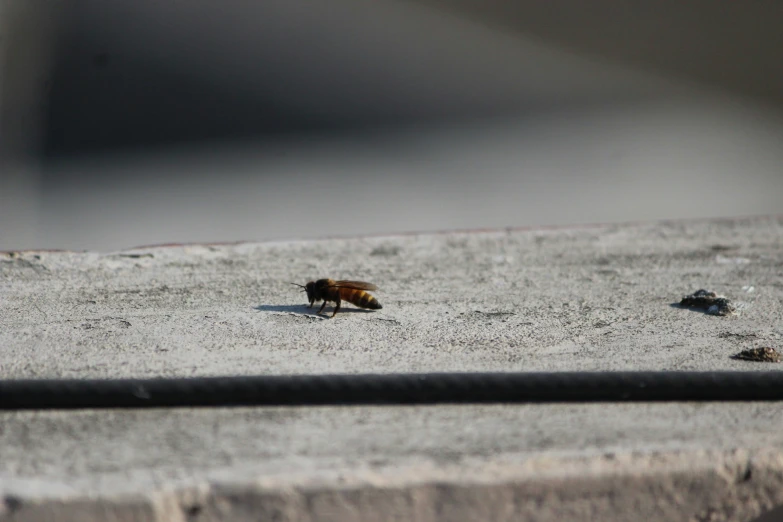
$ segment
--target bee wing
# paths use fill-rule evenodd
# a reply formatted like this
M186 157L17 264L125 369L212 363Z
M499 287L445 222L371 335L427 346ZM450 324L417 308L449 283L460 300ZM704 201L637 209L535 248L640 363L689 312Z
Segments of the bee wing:
M330 286L332 288L345 288L363 290L377 290L377 286L373 284L365 282L360 281L344 280L340 280L335 282L335 284Z

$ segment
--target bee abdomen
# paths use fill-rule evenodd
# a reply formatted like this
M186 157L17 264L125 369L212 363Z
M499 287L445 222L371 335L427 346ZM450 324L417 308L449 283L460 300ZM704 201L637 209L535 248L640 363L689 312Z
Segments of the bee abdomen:
M381 309L382 306L377 299L366 291L355 289L343 289L341 292L341 298L353 304L358 307L368 309Z

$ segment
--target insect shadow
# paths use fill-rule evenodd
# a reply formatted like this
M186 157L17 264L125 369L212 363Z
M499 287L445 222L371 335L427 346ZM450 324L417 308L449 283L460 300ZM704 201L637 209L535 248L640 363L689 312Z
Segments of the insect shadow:
M693 312L711 316L719 316L730 315L732 312L724 313L714 313L710 311L712 307L694 307L683 305L678 302L676 303L671 303L669 306L676 309L687 310Z
M255 310L263 312L293 312L311 315L317 315L317 308L320 307L308 308L306 304L294 305L262 305L264 304L253 307ZM373 313L374 310L354 308L341 308L340 313L346 312L349 313ZM321 316L323 316L330 310L330 306L328 304Z
M683 305L678 302L670 303L670 307L672 308L691 311L692 312L701 313L707 315L712 315L708 313L708 308L703 308L691 307Z
M263 305L254 306L253 309L263 312L295 312L306 313L308 312L307 305L265 305L261 304Z

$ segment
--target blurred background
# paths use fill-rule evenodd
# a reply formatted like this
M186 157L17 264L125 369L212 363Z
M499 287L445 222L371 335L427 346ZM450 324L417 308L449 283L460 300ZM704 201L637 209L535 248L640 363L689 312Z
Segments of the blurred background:
M73 1L0 0L0 250L43 248L111 250L155 243L281 239L463 228L549 225L780 213L783 208L783 5L780 1L718 2L711 0L312 0L195 0Z

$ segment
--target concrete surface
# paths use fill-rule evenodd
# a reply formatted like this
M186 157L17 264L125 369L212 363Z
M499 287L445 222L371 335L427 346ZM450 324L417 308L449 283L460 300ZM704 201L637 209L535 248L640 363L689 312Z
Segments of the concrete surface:
M3 296L0 341L6 347L0 360L6 377L121 377L299 373L494 370L705 370L768 368L729 359L731 353L763 343L778 343L783 335L783 278L780 261L783 232L780 218L765 218L520 231L399 236L251 244L149 248L113 253L27 252L2 258ZM382 311L364 311L348 306L332 321L305 309L306 296L292 284L322 277L365 280L377 284ZM718 318L670 306L701 287L729 296L741 310L735 317Z
M783 303L783 217L298 241L254 244L153 247L111 253L25 252L1 255L0 363L4 377L99 377L463 370L776 370L779 365L731 360L730 355L754 346L781 346ZM783 502L783 439L779 403L680 404L525 405L521 406L288 408L1 413L0 486L6 500L0 520L221 520L638 520L778 520ZM322 276L363 279L379 284L380 312L355 311L348 306L334 320L315 316L291 282ZM738 314L721 318L671 305L699 287L725 294L738 305Z

